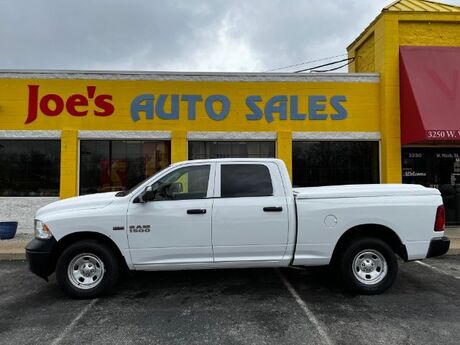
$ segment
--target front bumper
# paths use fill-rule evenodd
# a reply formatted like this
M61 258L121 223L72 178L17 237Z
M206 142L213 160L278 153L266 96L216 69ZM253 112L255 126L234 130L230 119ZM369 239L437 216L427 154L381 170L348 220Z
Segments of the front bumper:
M440 237L442 238L435 238L431 240L427 255L427 258L439 256L443 255L448 252L450 246L450 242L449 238L445 237Z
M46 240L34 239L30 242L28 244L25 249L26 251L26 257L29 267L30 271L42 278L47 279L55 270L55 265L56 261L54 249L55 249L57 242L54 238Z

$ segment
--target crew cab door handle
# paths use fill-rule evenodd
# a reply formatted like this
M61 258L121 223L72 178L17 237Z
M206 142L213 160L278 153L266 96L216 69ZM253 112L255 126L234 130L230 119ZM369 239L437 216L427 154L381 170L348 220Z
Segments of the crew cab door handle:
M206 209L188 209L187 212L187 214L204 214L206 213Z
M282 212L283 208L280 206L273 206L271 207L264 207L263 210L265 212Z

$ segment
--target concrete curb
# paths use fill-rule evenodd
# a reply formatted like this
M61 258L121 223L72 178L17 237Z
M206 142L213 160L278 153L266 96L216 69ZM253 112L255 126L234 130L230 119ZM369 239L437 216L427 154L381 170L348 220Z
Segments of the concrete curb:
M460 248L451 248L446 255L460 255Z
M0 261L23 261L27 258L25 258L25 253L0 253Z

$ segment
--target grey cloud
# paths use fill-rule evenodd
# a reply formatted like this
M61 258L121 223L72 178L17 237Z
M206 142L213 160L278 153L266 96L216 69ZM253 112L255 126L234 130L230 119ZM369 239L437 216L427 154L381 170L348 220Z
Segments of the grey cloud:
M341 1L299 0L230 0L116 1L100 0L62 1L44 0L40 1L10 0L0 2L0 39L1 49L0 68L11 69L70 69L147 70L260 71L296 63L344 53L346 47L380 11L388 2L380 1L345 0Z

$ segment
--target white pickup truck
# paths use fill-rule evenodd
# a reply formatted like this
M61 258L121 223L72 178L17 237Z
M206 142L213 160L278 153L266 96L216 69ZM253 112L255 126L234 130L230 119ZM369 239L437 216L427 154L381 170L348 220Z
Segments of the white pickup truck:
M444 235L444 209L439 191L418 185L353 185L301 188L292 188L287 170L283 162L277 159L219 159L187 161L172 165L128 191L88 195L57 201L38 210L35 221L35 238L25 248L31 271L46 279L55 271L57 280L64 291L72 297L89 298L105 293L114 286L122 269L139 270L171 270L264 267L315 266L334 264L346 287L358 293L369 294L381 293L391 286L397 274L398 264L396 255L406 261L441 255L448 251L450 241Z

